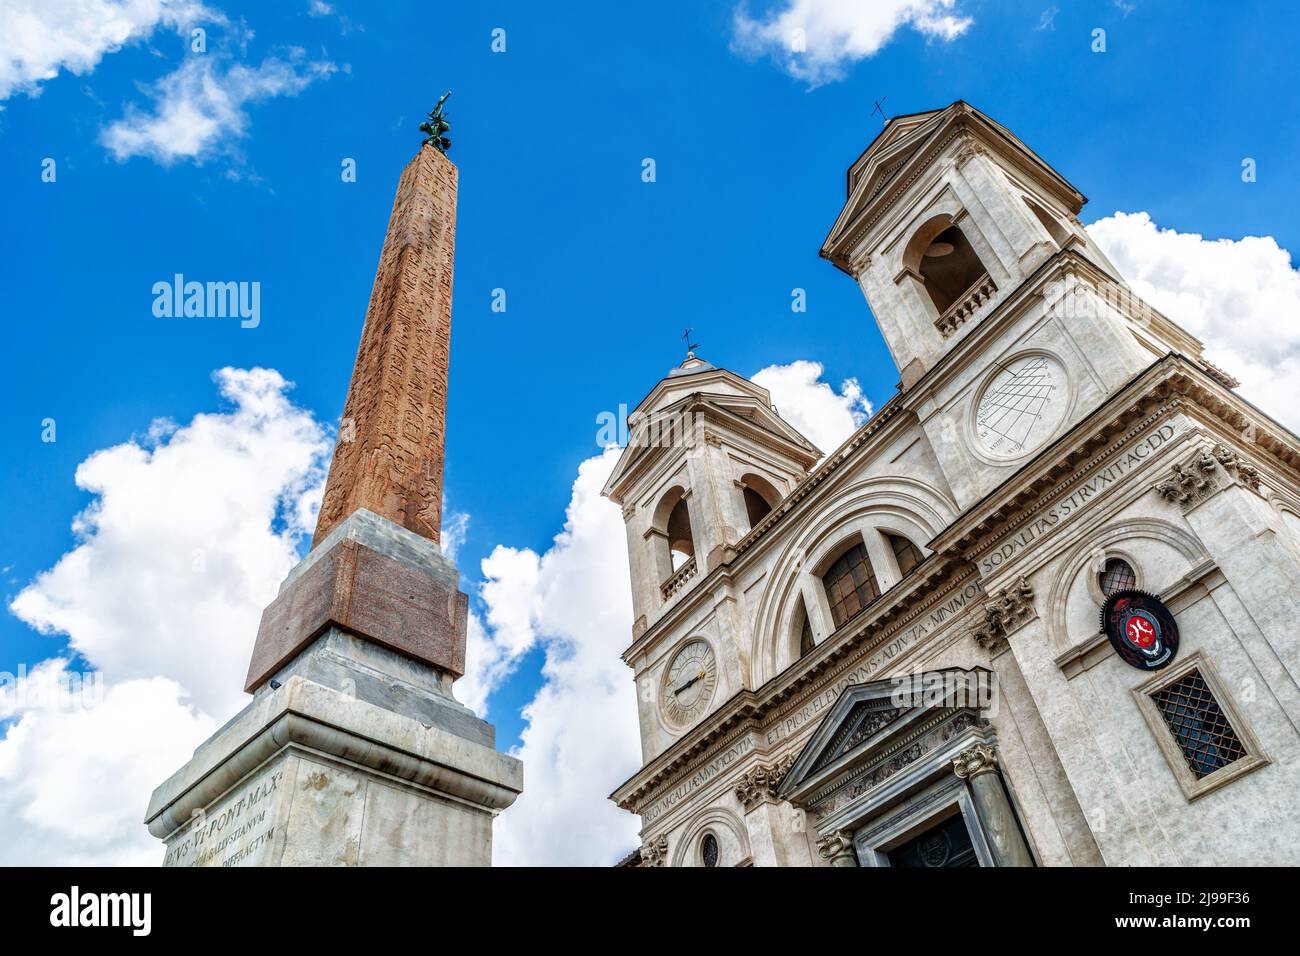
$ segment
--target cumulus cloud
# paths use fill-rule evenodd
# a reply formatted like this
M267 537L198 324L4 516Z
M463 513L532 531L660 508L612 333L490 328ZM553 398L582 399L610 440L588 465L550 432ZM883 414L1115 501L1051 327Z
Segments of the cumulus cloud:
M225 16L195 0L0 0L0 101L18 92L38 96L42 82L55 78L61 69L82 76L93 71L104 55L151 36L160 26L183 31L195 23L225 24Z
M201 163L213 152L225 152L248 133L249 118L246 107L252 103L277 96L294 96L317 80L329 76L338 68L329 61L308 61L303 50L294 48L283 57L268 57L256 68L237 63L228 66L219 54L190 57L176 70L160 79L152 88L153 107L147 111L129 104L123 117L108 126L101 134L101 140L119 162L140 155L167 165L186 158Z
M161 849L141 824L149 793L187 759L192 749L247 701L241 688L261 612L296 559L312 510L301 502L318 500L330 443L316 420L285 397L289 384L275 370L226 368L213 377L230 410L198 415L186 426L156 421L143 437L94 453L77 469L75 482L95 498L73 524L77 545L16 595L9 610L39 631L67 638L60 652L17 678L0 681L0 719L7 722L0 745L0 861L32 863L156 863ZM93 696L51 692L68 679L73 659L101 678Z
M783 419L806 437L824 453L829 454L872 414L872 405L863 394L859 383L854 377L844 381L837 392L827 383L820 380L825 368L820 363L806 360L797 360L787 365L775 365L764 368L753 376L752 381L770 391L772 402Z
M1091 224L1088 230L1139 296L1205 342L1207 358L1241 381L1240 394L1293 429L1300 429L1300 272L1293 268L1290 254L1271 237L1250 236L1239 239L1208 239L1198 234L1158 228L1147 212L1116 213Z
M638 820L615 807L606 795L639 767L639 741L633 677L619 656L630 640L631 610L627 555L621 512L599 492L617 458L617 449L610 449L580 464L563 530L544 554L499 546L482 562L484 599L497 655L482 663L499 669L535 644L545 649L542 686L522 712L527 724L515 753L524 761L526 786L518 801L498 819L494 840L495 864L608 865L637 844Z
M262 610L297 557L297 544L307 528L297 523L299 497L314 493L330 443L310 413L294 407L285 395L288 384L275 370L226 368L214 376L223 397L235 406L231 412L199 415L154 446L146 438L98 451L77 467L76 485L94 495L93 503L73 522L79 544L22 590L10 605L14 614L41 632L67 635L71 649L100 669L111 683L163 674L181 684L205 712L227 715L243 703L242 681Z
M160 845L141 824L150 792L187 760L194 747L214 730L218 723L189 704L180 685L163 677L122 681L95 695L52 694L46 689L33 694L27 685L68 679L67 659L51 659L0 694L0 709L20 714L0 740L0 865L157 865L161 857Z
M736 8L733 18L733 50L751 56L768 55L790 75L814 87L844 78L850 65L875 54L889 42L900 28L909 27L929 39L951 41L967 30L973 19L961 14L953 0L786 0L783 5L758 17L751 17L744 3Z
M77 470L76 481L94 500L73 523L78 542L56 564L25 587L11 603L11 611L42 632L66 638L66 645L17 679L0 679L0 862L79 864L158 863L161 848L140 823L151 790L186 761L192 749L248 700L240 691L261 610L270 601L314 521L330 445L320 424L286 397L289 384L274 370L222 370L214 377L229 410L198 415L182 426L160 418L139 438L93 454ZM620 509L599 495L619 452L612 447L580 464L562 529L545 552L498 545L482 563L481 614L471 617L467 676L456 683L456 696L479 711L531 650L542 649L541 683L522 713L527 725L514 752L526 762L526 793L497 823L495 853L498 864L610 864L637 844L638 819L614 807L606 795L640 766L634 677L619 657L631 638L631 608L625 535ZM759 372L794 425L830 448L869 410L852 381L837 392L819 380L820 365L799 362ZM73 700L58 688L80 669L102 677L91 697ZM464 527L453 511L450 528Z

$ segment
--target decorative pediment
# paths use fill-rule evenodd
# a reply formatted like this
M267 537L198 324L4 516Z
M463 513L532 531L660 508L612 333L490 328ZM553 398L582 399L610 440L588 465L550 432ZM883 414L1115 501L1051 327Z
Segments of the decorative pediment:
M847 687L794 761L777 792L778 797L815 812L826 813L877 788L919 761L940 751L969 729L984 726L981 710L991 692L992 672L984 668L971 669L949 668L916 675L906 675Z
M848 272L862 266L861 258L850 261L865 234L901 194L901 187L915 180L923 170L950 149L956 149L959 163L982 151L996 151L1052 189L1077 214L1085 197L1011 132L966 102L958 101L943 109L893 118L849 170L846 201L824 243L820 254Z
M721 447L727 434L744 434L762 444L772 445L807 469L822 458L822 452L771 407L769 392L740 378L747 388L727 388L712 392L702 375L694 377L691 389L679 393L672 389L653 392L629 418L628 441L605 486L605 495L617 494L627 478L645 462L672 449L694 448L705 443ZM739 378L722 370L716 370L720 375ZM725 384L722 380L710 377L715 385Z

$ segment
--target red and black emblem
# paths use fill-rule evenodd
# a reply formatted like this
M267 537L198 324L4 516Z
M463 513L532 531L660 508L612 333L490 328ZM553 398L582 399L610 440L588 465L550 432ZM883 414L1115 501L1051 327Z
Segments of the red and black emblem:
M1157 670L1166 666L1174 659L1178 649L1179 635L1173 616L1159 598L1139 590L1127 589L1111 593L1102 610L1102 627L1119 656L1131 666L1145 670Z

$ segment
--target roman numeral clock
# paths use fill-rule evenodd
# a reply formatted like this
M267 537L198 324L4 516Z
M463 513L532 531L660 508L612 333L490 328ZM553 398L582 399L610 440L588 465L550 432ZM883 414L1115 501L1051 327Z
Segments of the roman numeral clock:
M993 458L1010 459L1018 458L1040 447L1055 433L1065 414L1069 397L1065 370L1055 358L1042 354L1018 357L998 366L986 384L976 407L974 429L982 449Z
M706 640L694 639L681 646L665 673L661 692L662 710L665 720L675 728L683 728L693 723L706 712L711 702L717 681L717 662L713 649Z

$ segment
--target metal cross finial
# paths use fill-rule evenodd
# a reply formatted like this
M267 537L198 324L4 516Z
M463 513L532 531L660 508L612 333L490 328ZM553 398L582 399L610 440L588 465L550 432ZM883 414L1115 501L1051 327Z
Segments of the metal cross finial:
M887 123L888 119L887 115L883 112L883 103L887 100L887 96L875 101L875 107L873 110L871 115L880 114L882 118L882 123Z
M689 340L694 329L687 327L682 336L683 341L686 342L688 357L697 348L699 347L698 343L693 343Z

